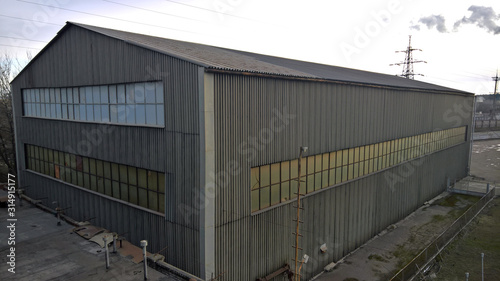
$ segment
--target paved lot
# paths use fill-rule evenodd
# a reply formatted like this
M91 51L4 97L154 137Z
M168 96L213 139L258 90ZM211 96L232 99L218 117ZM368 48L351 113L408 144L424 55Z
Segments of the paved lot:
M10 267L7 263L10 253L10 247L7 243L10 232L7 228L8 223L7 208L0 208L0 280L24 280L28 281L45 280L104 280L108 281L115 280L143 280L143 263L133 263L130 257L124 257L117 253L110 253L110 269L105 269L105 257L104 250L98 245L83 238L72 232L73 226L63 222L61 226L57 226L57 218L53 215L45 212L25 202L23 207L16 206L15 245L15 274L8 271ZM152 269L148 268L148 280L174 280Z
M500 139L494 139L490 140L475 141L473 147L472 154L471 175L480 178L484 179L491 182L500 183Z

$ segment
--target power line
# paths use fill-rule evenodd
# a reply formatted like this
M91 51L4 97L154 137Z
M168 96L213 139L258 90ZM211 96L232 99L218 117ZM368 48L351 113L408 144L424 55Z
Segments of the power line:
M5 38L7 38L19 40L24 40L36 42L47 43L47 41L43 41L39 40L29 39L17 37L4 36L0 35L0 37Z
M21 48L32 49L41 50L41 48L35 48L29 47L17 46L2 44L0 44L0 46L13 47L17 48Z
M35 22L51 25L58 26L62 26L64 25L47 22L34 20L27 19L16 17L4 15L0 14L0 16L9 18L21 20L26 21Z
M162 26L133 21L112 17L102 15L86 12L70 9L55 6L51 5L44 4L26 1L24 0L16 0L18 1L40 6L43 6L58 9L68 11L76 13L84 14L99 17L109 19L136 24L148 26L155 27L172 30L189 33L198 34L202 34L202 33L184 30L173 28Z
M184 19L201 22L203 23L207 23L207 22L192 18L176 15L162 12L154 10L148 9L130 5L112 1L108 0L103 0L101 1L112 3L118 5L129 7L137 9L155 13L171 16Z

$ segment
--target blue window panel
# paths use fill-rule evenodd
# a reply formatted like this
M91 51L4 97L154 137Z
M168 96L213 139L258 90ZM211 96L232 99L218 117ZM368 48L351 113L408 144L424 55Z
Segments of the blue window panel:
M62 88L61 91L61 103L67 103L67 92L66 88Z
M41 105L42 104L38 103L36 105L36 115L37 117L41 117Z
M164 105L157 105L157 125L164 126Z
M110 105L110 122L114 123L118 123L118 110L117 105Z
M80 104L79 107L79 120L86 121L84 120L88 120L86 118L86 114L85 105L84 104Z
M68 119L70 120L74 120L73 109L73 104L69 104L68 107Z
M56 118L56 105L54 104L50 104L50 117L52 118Z
M49 103L50 102L49 93L49 89L44 89L44 95L45 103Z
M146 105L146 124L152 125L157 124L156 115L156 105Z
M103 104L108 103L108 86L100 86L100 103Z
M155 103L155 83L147 82L149 83L145 83L145 102L148 103Z
M135 105L131 104L127 104L129 105L126 105L126 123L129 124L135 124Z
M145 96L144 83L135 83L135 91L134 93L135 103L144 103L145 101Z
M30 102L29 97L28 98L29 94L28 90L24 90L23 93L23 102L26 103Z
M33 116L37 116L36 112L37 104L35 103L31 103L31 108L30 115Z
M41 90L37 89L35 91L35 100L38 104L40 101L40 91Z
M51 113L50 104L46 103L45 106L45 117L49 118L51 117Z
M100 105L94 105L93 107L94 117L94 121L99 122L103 121L101 120L101 116Z
M163 85L161 81L155 83L156 85L156 103L161 104L159 103L164 103L164 98Z
M117 108L118 123L126 123L126 105L118 105Z
M66 104L62 104L62 118L64 119L68 119L68 108Z
M92 104L93 102L92 87L86 87L84 88L85 90L85 103L88 104Z
M125 85L122 84L117 86L117 103L121 104L125 103Z
M98 104L100 101L100 91L99 86L95 86L93 87L92 88L93 98L93 102L94 104Z
M89 121L94 121L94 118L93 105L88 105L87 103L86 108L86 120Z
M73 88L73 103L77 104L78 102L79 104L79 88L75 88L77 87ZM76 109L75 110L76 112Z
M127 104L131 104L135 103L135 97L134 99L135 89L134 84L127 84L126 87L126 102Z
M54 88L50 88L49 90L50 96L49 94L50 102L51 103L55 103L55 97Z
M31 110L31 106L30 104L25 102L24 105L24 114L25 116L29 116L31 115L30 110Z
M145 116L146 115L145 110L145 105L141 104L137 104L135 107L136 111L136 124L144 124L146 123Z
M41 108L41 112L40 117L45 117L45 104L40 104Z
M55 90L55 103L61 103L61 95L60 90L61 89L57 88Z
M109 103L114 104L118 103L117 102L117 98L116 95L117 91L117 87L116 85L112 85L110 86L109 87Z
M101 120L104 122L109 122L110 120L109 111L109 107L106 103L106 105L101 105Z
M67 88L67 103L73 103L73 93L72 88Z
M61 104L55 104L56 118L61 119L62 117L62 115Z

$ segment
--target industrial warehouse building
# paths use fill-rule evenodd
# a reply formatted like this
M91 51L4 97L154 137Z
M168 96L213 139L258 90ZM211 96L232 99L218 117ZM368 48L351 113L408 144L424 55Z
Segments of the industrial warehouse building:
M320 272L326 264L337 261L391 224L403 218L431 198L445 190L447 179L459 179L467 175L471 140L473 94L399 77L244 52L73 23L68 23L12 82L19 175L19 185L24 187L27 195L49 205L55 200L76 221L95 217L92 223L120 233L137 246L142 238L149 241L148 250L153 253L164 249L165 261L206 280L219 275L218 280L254 280L272 273L287 264L294 268L296 201L299 150L301 146L309 147L302 160L301 203L300 254L311 257L301 270L302 278L309 278Z

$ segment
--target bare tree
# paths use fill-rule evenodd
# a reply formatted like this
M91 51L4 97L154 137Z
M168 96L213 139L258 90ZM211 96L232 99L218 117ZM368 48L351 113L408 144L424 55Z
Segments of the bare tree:
M10 85L10 82L14 75L19 72L22 68L23 63L7 54L0 55L0 166L6 166L9 173L17 174L16 161L15 143L14 124L14 119L12 107L12 93ZM31 54L27 53L28 62L31 59Z

